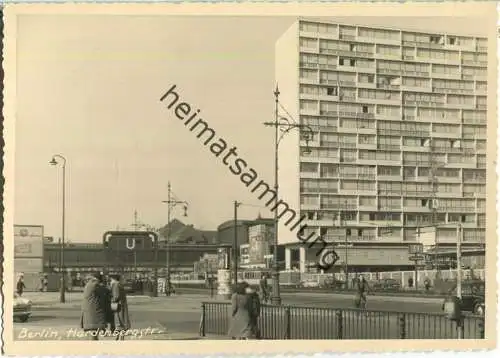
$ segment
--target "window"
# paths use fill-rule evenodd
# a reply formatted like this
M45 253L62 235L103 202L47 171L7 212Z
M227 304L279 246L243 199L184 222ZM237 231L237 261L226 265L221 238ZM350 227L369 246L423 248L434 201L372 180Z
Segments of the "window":
M385 176L399 176L400 174L400 168L398 167L383 166L379 166L378 169L378 175Z
M317 110L317 103L316 101L302 100L300 102L300 108L304 110L314 111Z
M317 46L317 40L309 38L305 38L301 37L300 40L300 46L304 48L315 49Z
M327 95L332 96L337 96L338 94L338 88L336 87L328 87L327 90Z
M354 59L350 59L350 66L353 67L356 65L356 61Z
M313 70L301 69L300 72L300 76L302 79L315 80L317 79L317 71Z
M315 163L300 163L300 171L303 173L317 173L318 169L318 165Z
M339 58L339 65L342 66L344 65L344 59L343 58Z
M376 198L374 197L362 197L364 196L360 197L360 205L363 206L374 206L376 203Z

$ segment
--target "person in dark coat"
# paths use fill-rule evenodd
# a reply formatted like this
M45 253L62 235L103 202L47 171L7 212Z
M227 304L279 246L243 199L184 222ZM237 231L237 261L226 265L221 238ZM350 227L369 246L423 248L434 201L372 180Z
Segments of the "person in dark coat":
M131 328L128 307L127 299L124 287L120 281L120 275L111 275L111 299L112 307L114 314L113 320L116 325L116 329L120 331L120 333L115 340L124 340L125 336L123 333Z
M17 295L22 296L23 293L25 288L26 288L24 281L24 277L23 274L21 274L18 279L16 286Z
M254 338L255 333L251 321L253 314L252 300L250 296L245 293L246 289L249 285L245 282L241 282L235 286L235 291L232 296L230 328L229 327L228 335L233 339L247 339Z
M89 332L92 340L98 340L99 334L105 330L110 322L111 308L111 303L110 290L103 284L102 276L98 273L94 273L89 279L84 288L82 306L81 320L80 324L84 331Z
M250 319L250 324L252 328L253 332L252 337L259 339L261 338L261 333L258 324L258 319L260 315L261 309L261 304L259 296L257 292L250 286L245 289L245 293L249 296L251 302Z

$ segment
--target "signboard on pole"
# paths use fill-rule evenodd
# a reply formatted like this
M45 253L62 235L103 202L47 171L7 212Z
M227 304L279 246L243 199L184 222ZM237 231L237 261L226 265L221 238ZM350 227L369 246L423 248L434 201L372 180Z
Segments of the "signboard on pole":
M426 258L425 257L423 254L414 254L409 256L409 260L414 261L422 261Z
M44 243L43 245L44 226L39 225L14 225L14 271L16 274L29 272L34 273L39 273L43 272Z

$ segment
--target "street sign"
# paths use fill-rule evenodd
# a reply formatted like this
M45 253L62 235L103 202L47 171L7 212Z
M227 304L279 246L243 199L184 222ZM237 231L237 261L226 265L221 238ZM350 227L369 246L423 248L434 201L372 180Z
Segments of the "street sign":
M419 243L415 243L417 244L410 244L409 247L409 254L419 254L423 253L423 245Z
M414 254L409 256L409 260L414 261L423 261L425 258L425 256L421 254Z
M147 231L108 231L103 236L103 242L105 249L106 260L110 265L123 267L138 266L151 266L156 264L159 259L157 249L158 237L156 233Z

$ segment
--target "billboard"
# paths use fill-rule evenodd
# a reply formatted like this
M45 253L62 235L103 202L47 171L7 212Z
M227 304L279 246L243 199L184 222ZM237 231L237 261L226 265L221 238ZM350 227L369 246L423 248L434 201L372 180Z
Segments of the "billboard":
M43 226L27 225L14 225L14 258L43 258Z
M249 247L248 252L249 260L249 264L264 264L266 255L270 254L270 237L267 225L262 224L256 225L249 228Z
M16 275L20 273L39 273L43 272L43 258L44 254L43 233L43 226L39 225L14 225L14 272Z
M433 227L427 227L423 228L418 228L417 233L417 242L423 245L423 253L426 253L436 245L436 229Z
M15 274L24 273L24 274L29 273L39 273L43 272L43 259L41 258L15 258L14 261L14 272Z

